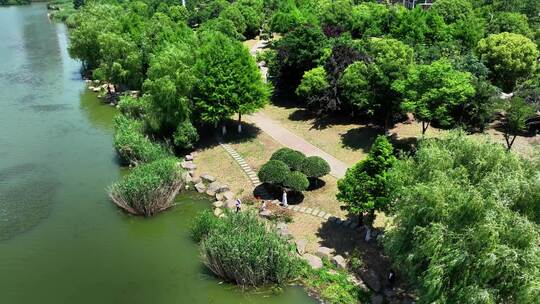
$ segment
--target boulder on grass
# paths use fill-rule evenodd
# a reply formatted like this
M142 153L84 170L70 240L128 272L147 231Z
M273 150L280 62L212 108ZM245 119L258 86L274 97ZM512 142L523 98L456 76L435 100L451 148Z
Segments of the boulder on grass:
M192 182L195 184L201 183L201 178L198 176L196 176L192 175Z
M264 210L260 212L259 215L264 218L269 218L272 214L273 213L269 210Z
M207 195L213 197L217 194L209 189L206 191L206 193Z
M214 176L206 174L202 174L201 177L204 182L211 183L216 181L216 178Z
M217 201L213 203L213 207L216 208L222 208L224 205L225 204L221 201Z
M195 184L195 189L196 189L198 193L202 193L205 192L206 188L206 187L203 183L199 182L200 183Z
M325 247L319 247L316 252L316 255L320 257L320 258L324 258L331 259L333 250L331 248Z
M319 269L323 267L323 264L322 259L314 255L305 253L302 257L308 264L311 268L315 269Z
M225 201L225 205L224 203L225 208L232 210L234 210L236 207L236 201L234 200L229 200Z
M219 208L216 208L214 211L214 215L217 217L219 217L223 214L223 210Z
M347 269L347 263L344 257L340 255L335 255L337 256L332 257L331 261L337 268L342 269Z
M307 241L305 239L295 240L296 248L297 251L299 253L297 254L304 255L307 244Z
M181 164L181 166L182 168L187 170L192 171L196 169L196 166L193 162L189 161L183 161Z
M193 156L190 154L189 154L184 157L186 161L193 161Z
M371 289L376 292L379 292L381 289L381 282L379 277L375 271L371 270L365 270L361 272L360 271L360 276L366 285Z

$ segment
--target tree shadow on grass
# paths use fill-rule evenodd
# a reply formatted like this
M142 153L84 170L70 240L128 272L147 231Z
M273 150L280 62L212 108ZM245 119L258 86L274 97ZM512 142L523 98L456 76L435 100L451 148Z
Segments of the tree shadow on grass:
M341 139L342 145L351 149L355 151L357 150L361 150L365 153L369 152L371 146L375 140L377 136L384 133L384 132L380 127L371 125L361 126L361 127L349 130L344 134L341 135Z
M261 199L268 200L279 200L281 203L283 191L282 187L266 183L262 183L253 190L253 196ZM296 205L301 203L305 198L303 192L289 191L287 193L287 200L288 204L292 205Z
M208 149L220 145L216 138L221 138L222 141L226 143L240 143L252 141L262 132L258 127L251 123L242 121L242 131L240 134L237 129L238 125L237 121L230 119L216 128L208 126L199 129L200 140L197 144L197 149ZM222 125L226 125L227 133L224 137L221 133Z
M312 191L317 190L325 186L326 184L327 183L323 180L319 178L309 178L309 185L306 191Z

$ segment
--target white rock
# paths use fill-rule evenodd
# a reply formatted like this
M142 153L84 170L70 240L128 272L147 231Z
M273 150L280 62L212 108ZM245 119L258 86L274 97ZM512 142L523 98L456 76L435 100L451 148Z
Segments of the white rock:
M205 192L206 188L206 187L203 183L199 182L200 183L195 184L195 188L197 191L197 192L201 193Z
M219 217L223 214L223 210L219 208L216 208L214 211L214 215L218 217Z
M187 170L194 170L196 169L196 165L192 162L184 161L181 163L181 167Z
M295 240L296 248L297 252L301 255L303 255L305 253L305 249L307 244L307 241L305 239Z
M317 250L316 255L320 257L321 258L325 258L330 259L332 256L332 252L334 251L330 248L326 247L319 247Z
M211 183L216 181L216 178L214 176L206 174L202 174L201 176L202 180L206 182Z
M347 269L347 263L344 257L340 255L335 255L337 256L332 257L331 261L337 268L342 269Z
M216 208L222 208L224 205L225 204L221 201L217 201L213 203L213 206Z
M189 154L185 156L185 160L188 161L193 161L193 156L190 154Z
M314 255L305 253L302 257L302 258L307 261L311 268L315 269L319 269L323 267L323 264L322 259Z

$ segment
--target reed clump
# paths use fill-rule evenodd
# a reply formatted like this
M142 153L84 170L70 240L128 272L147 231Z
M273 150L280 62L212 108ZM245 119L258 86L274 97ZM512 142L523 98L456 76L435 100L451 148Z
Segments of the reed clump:
M151 216L172 206L175 198L183 184L182 175L183 171L178 165L178 160L175 158L165 158L147 164L143 164L134 168L131 173L112 185L109 189L109 195L112 201L121 208L132 214Z
M218 218L208 211L197 217L192 227L192 235L194 239L200 241L200 247L202 259L205 265L215 274L226 281L233 282L243 287L252 287L270 284L282 285L298 277L301 267L301 262L294 252L294 246L278 236L273 228L259 219L257 215L251 212L227 213L226 217Z

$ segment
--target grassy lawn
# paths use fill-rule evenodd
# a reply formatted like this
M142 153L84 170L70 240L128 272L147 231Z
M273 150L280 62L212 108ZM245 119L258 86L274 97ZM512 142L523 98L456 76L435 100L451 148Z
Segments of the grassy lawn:
M365 157L370 147L376 136L382 132L380 128L372 126L359 124L350 119L340 119L337 121L318 121L312 114L305 110L300 108L284 106L268 105L262 112L271 118L279 122L291 131L302 137L312 144L342 161L350 165L354 164Z
M233 193L245 199L252 198L252 186L249 179L234 160L233 158L229 156L225 150L214 141L208 141L205 145L197 150L198 155L195 160L197 166L196 175L209 174L215 177L219 181L228 185Z
M263 164L267 162L275 151L282 147L269 136L252 124L248 123L243 123L243 132L240 136L236 131L235 123L231 121L228 125L229 134L225 137L225 141L243 157L246 162L257 172ZM340 209L341 204L336 200L335 195L337 191L337 180L333 177L328 175L322 178L324 186L314 190L303 192L304 198L300 204L305 207L316 208L329 212L335 215L345 216L346 212ZM233 159L221 147L217 146L201 151L197 165L201 164L210 174L219 175L225 175L225 171L237 171L243 173L238 165L233 163ZM224 179L229 185L235 189L246 189L245 192L252 192L253 188L244 174L238 183L232 178ZM233 175L239 177L238 173ZM233 165L237 166L233 170Z

